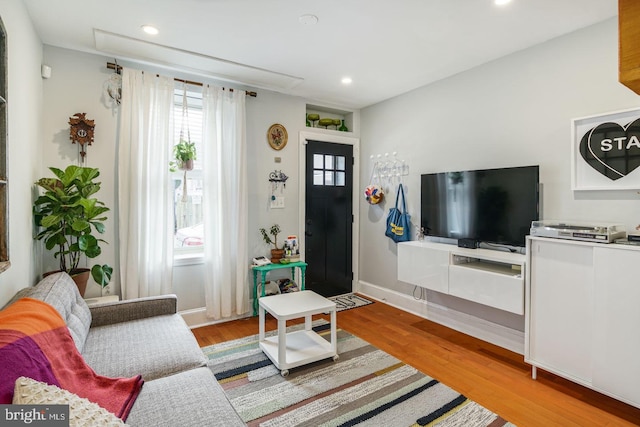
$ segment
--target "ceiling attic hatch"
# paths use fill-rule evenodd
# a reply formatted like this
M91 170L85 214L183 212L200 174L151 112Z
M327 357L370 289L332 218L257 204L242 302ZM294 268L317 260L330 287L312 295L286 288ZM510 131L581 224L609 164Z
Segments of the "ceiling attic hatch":
M95 45L97 50L119 58L138 63L144 63L182 71L219 80L241 84L259 88L280 91L290 90L302 83L304 79L235 62L198 53L171 47L97 29L94 29Z

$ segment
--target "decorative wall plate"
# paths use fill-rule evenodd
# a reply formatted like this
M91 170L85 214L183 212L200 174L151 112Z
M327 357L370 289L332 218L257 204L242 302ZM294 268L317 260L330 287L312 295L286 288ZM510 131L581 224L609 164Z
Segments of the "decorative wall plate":
M286 130L284 126L280 124L273 124L269 129L267 133L267 139L270 146L275 150L279 150L283 149L286 145L288 140L288 135Z

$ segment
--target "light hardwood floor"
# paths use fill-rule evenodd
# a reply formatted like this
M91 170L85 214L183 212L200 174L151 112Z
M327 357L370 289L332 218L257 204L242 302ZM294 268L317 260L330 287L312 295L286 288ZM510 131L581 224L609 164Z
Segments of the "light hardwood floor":
M582 426L629 426L640 425L640 409L628 405L540 370L537 380L531 380L530 366L524 363L523 356L455 331L380 302L338 313L338 327L354 334L438 380L500 415L520 427L535 426ZM204 346L258 333L258 318L256 317L193 329L200 346ZM268 315L267 330L276 329L276 321Z

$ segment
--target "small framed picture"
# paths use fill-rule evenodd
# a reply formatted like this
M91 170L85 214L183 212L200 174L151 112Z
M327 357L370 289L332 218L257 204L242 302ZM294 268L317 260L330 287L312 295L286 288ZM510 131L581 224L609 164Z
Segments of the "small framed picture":
M575 119L572 120L572 190L640 190L640 108Z
M283 149L286 145L288 140L288 136L286 128L280 124L273 124L269 129L267 133L267 137L269 145L275 150L279 150Z

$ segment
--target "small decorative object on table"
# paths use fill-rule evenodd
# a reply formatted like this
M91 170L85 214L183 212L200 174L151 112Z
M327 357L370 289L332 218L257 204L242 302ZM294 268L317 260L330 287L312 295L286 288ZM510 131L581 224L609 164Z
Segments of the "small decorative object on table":
M269 245L273 245L274 247L271 251L271 263L278 263L284 254L284 250L279 248L277 242L277 236L281 231L279 224L275 224L270 227L268 234L266 229L262 228L259 230L262 236L264 241ZM273 241L270 236L269 238L269 233L273 237Z
M417 239L420 241L424 240L425 236L425 228L421 226L417 233Z
M285 258L288 262L299 261L300 259L300 254L299 249L298 240L296 235L289 235L285 241L284 246L285 254Z

